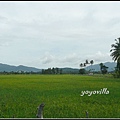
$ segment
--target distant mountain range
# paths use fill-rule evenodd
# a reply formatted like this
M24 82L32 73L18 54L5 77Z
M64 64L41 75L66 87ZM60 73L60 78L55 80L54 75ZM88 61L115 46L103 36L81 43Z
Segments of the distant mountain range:
M25 66L21 65L17 66L13 66L5 64L0 63L0 72L6 71L7 72L12 72L10 71L16 72L17 71L21 71L32 72L30 71L36 72L40 72L43 70L41 69L37 69L39 68ZM59 68L62 69L62 73L79 73L79 69L75 68ZM116 65L116 63L114 62L107 62L102 64L104 64L104 65L108 67L108 71L113 71L115 69ZM93 66L90 65L85 68L87 70L94 69L94 71L100 71L100 65L98 64L93 65L95 64L91 65Z
M112 71L116 69L115 68L117 64L118 63L112 62L107 62L103 63L103 64L108 67L108 71ZM86 66L86 70L93 69L95 70L93 71L100 71L100 65L98 64L93 65L91 66L90 64L87 68Z
M17 71L21 71L32 72L30 71L36 72L40 72L42 70L37 68L31 67L29 67L21 65L17 66L13 66L5 64L0 63L0 72L6 71L7 72L12 72L10 71L16 72Z
M113 71L114 71L117 64L114 62L107 62L103 63L103 64L108 67L108 72ZM79 73L79 69L74 69L76 68L72 69L74 68L61 68L63 73ZM93 69L93 71L100 71L100 65L98 64L93 65L95 64L91 65L93 66L90 65L84 68L87 70Z

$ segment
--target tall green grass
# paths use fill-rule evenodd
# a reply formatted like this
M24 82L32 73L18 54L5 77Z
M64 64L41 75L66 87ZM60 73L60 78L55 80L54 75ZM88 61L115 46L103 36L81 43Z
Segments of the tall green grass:
M89 117L92 118L120 118L120 81L119 79L115 79L111 77L92 76L70 75L0 75L0 118L36 118L37 111L37 107L42 103L44 102L45 104L43 117L46 118L84 118L86 117L85 113L86 109L89 113ZM90 91L95 90L99 90L103 88L107 88L108 89L110 93L108 94L97 94L89 96L88 95L80 96L81 95L81 91L88 90Z

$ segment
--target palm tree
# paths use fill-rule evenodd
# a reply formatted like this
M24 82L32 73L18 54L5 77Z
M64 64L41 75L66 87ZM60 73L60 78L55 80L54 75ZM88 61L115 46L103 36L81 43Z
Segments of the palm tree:
M103 65L104 67L103 63L98 64L100 65L100 69L102 72Z
M84 64L84 67L85 65L87 72L88 70L87 71L87 66L89 63L87 59L86 60Z
M119 75L120 75L120 38L118 38L114 40L116 41L116 43L111 45L111 46L113 49L110 50L110 52L113 52L109 55L112 56L112 59L117 62L117 67L116 66L117 70L119 72ZM118 39L118 40L117 40Z
M91 70L92 69L92 65L94 62L92 59L90 62L91 66Z
M84 63L83 66L86 67L86 63Z
M87 63L85 64L89 64L88 60L84 61Z
M81 69L83 66L82 62L80 65Z

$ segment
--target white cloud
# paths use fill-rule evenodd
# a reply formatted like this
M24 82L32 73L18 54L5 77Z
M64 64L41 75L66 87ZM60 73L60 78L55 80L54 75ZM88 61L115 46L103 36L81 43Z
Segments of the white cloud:
M75 53L73 53L69 55L64 57L62 57L64 58L60 61L65 63L69 62L67 63L71 62L69 63L75 62L78 58L77 54Z
M94 60L95 63L105 62L110 61L112 61L112 59L110 55L110 53L103 53L100 51L96 52L95 54L91 55L87 55L87 58L91 59L89 60Z
M51 63L54 59L54 57L53 56L48 53L50 52L46 52L45 54L41 59L43 64L47 64Z
M120 7L120 2L79 2L36 2L0 2L0 48L1 62L5 63L14 64L24 64L41 68L51 66L67 66L78 67L78 64L86 60L87 59L91 60L92 58L96 63L98 62L107 61L111 61L111 58L109 54L110 47L113 42L114 44L114 39L119 37L120 27L119 29L120 12L119 5ZM44 52L49 51L46 53Z

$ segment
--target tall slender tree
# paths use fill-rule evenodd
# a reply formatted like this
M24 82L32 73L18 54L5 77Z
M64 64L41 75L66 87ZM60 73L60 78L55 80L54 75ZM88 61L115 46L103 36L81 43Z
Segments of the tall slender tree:
M83 63L83 66L86 67L86 63Z
M116 38L118 39L115 39L116 43L111 45L112 49L111 48L110 52L113 52L109 55L112 56L112 59L117 62L117 66L116 67L119 74L119 78L120 76L120 38Z
M100 69L102 72L103 64L103 63L98 64L100 65Z
M85 63L88 64L89 64L88 60L86 60Z
M85 74L85 69L81 67L85 67L87 65L85 63L81 63L80 65L81 69L79 71L80 74Z
M81 63L80 65L81 69L83 67L83 63Z
M91 70L92 69L92 65L94 62L92 59L90 62L91 66Z

